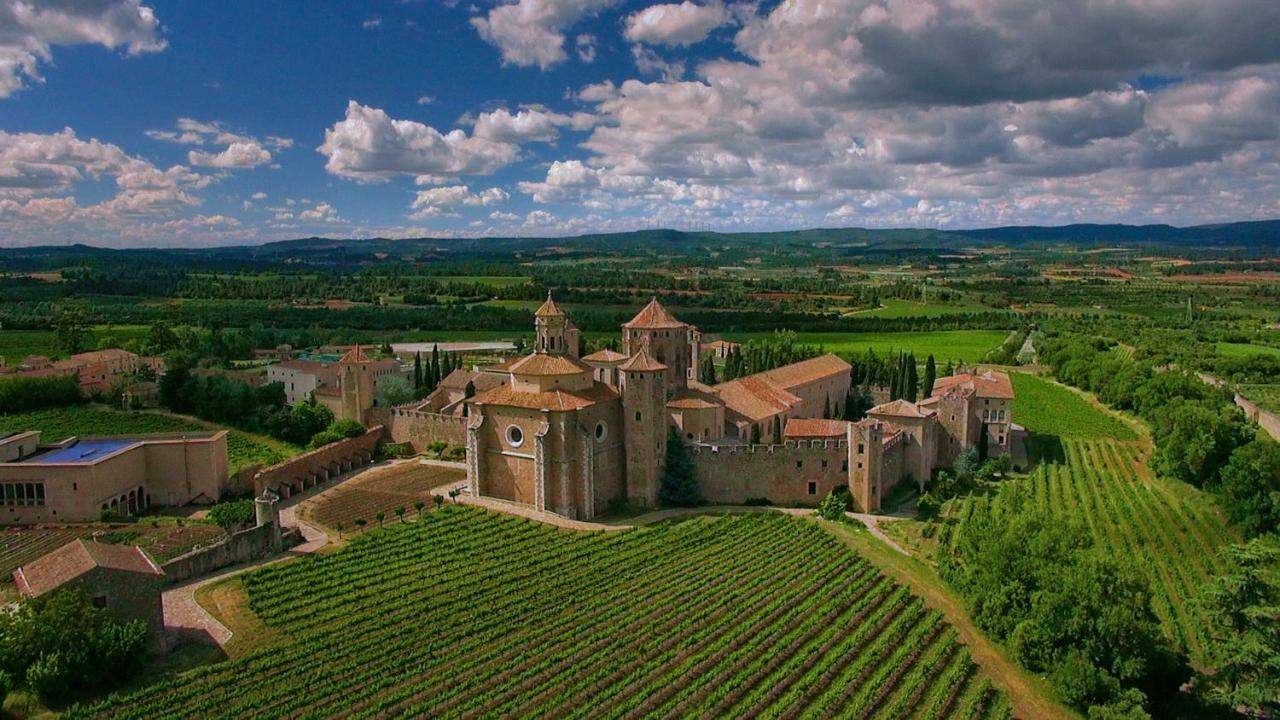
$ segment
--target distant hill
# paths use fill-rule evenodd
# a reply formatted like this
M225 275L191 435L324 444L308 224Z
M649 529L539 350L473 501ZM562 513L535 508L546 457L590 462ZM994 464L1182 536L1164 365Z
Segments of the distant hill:
M262 245L179 249L105 249L85 245L0 248L0 260L15 271L85 264L144 263L227 268L245 265L301 264L339 267L393 261L415 261L510 258L515 259L608 255L713 254L727 261L757 253L795 254L798 258L829 254L837 256L906 255L914 251L933 251L970 246L1070 245L1085 246L1177 246L1259 248L1280 247L1280 219L1196 226L1079 224L1053 227L1015 226L965 230L836 228L740 233L690 232L663 229L566 237L493 237L483 238L341 239L313 237L267 243Z

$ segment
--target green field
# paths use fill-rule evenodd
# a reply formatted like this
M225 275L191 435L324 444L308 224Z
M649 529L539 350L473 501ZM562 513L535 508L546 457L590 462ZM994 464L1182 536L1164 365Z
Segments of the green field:
M1217 342L1216 349L1217 354L1227 357L1231 357L1235 358L1256 355L1280 355L1280 348L1246 343Z
M853 317L873 317L892 318L915 317L942 317L950 315L987 312L994 312L993 308L970 302L943 303L923 302L894 298L886 298L881 301L881 307L867 310L861 310L848 313Z
M249 606L261 621L288 639L239 659L201 668L70 715L74 717L538 717L608 719L642 717L1010 717L1010 705L978 668L943 617L884 575L815 522L769 513L703 518L620 532L576 532L460 506L449 506L417 520L364 534L340 552L304 557L245 575Z
M833 352L847 357L863 355L869 347L882 356L898 352L913 352L920 361L932 353L940 364L949 361L977 361L1000 344L1010 333L998 330L956 330L888 333L837 333L831 332L797 333L798 342L823 346L827 352ZM745 341L753 338L770 336L771 333L727 333L723 335L728 340Z
M427 276L432 280L441 283L458 283L487 285L494 287L505 287L524 284L529 282L532 278L524 276Z
M1062 442L1062 452L1057 461L1040 465L1029 477L1012 482L1030 486L1036 505L1086 524L1098 547L1114 552L1118 558L1145 573L1150 583L1154 610L1166 636L1198 666L1208 665L1209 620L1195 602L1204 586L1220 569L1217 549L1237 540L1217 513L1211 497L1184 483L1153 477L1137 444L1104 440L1067 440ZM1006 488L993 498L981 497L959 503L958 514L962 519L975 502L994 502L998 509L1005 494L1013 490Z
M142 434L207 430L218 426L211 423L198 422L175 416L152 412L123 412L97 407L89 408L73 407L5 415L0 415L0 432L38 430L42 432L42 441L53 442L73 436ZM272 465L301 452L301 449L275 439L231 429L227 439L228 460L231 474L253 464Z
M54 357L63 357L67 354L62 352L58 345L56 333L51 330L0 330L0 354L9 366L15 366L27 355L42 355ZM91 328L92 339L89 343L90 350L96 348L104 338L117 340L112 345L143 340L149 331L149 326L137 325L98 325Z
M1016 372L1010 374L1015 393L1013 421L1023 426L1032 433L1057 436L1064 438L1136 440L1138 436L1131 427L1110 413L1092 404L1079 394L1060 384L1034 375Z

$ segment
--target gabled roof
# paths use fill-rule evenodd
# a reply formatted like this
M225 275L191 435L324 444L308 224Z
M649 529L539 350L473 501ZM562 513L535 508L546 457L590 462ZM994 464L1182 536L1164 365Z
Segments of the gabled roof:
M360 345L356 345L345 353L339 361L339 364L348 364L364 362L369 362L371 360Z
M759 375L754 375L741 378L717 385L715 389L724 403L727 409L747 418L752 421L759 421L790 409L801 403L801 398L769 382Z
M787 389L794 388L814 381L841 374L848 374L853 367L848 363L832 353L823 355L757 374L772 383Z
M691 380L684 389L679 390L667 404L667 408L678 409L711 409L725 405L714 389L701 383Z
M624 361L629 357L622 353L609 349L604 349L580 358L586 362L600 362L604 363Z
M653 372L665 370L668 366L658 361L651 356L645 348L641 349L618 367L625 372Z
M980 374L973 374L965 373L939 378L934 383L931 394L937 396L955 388L967 390L972 390L975 396L982 398L1001 399L1014 399L1014 393L1010 379L1007 373L990 371Z
M88 363L107 362L113 360L120 360L138 357L133 353L119 348L110 348L71 355L69 359L77 362Z
M618 393L603 383L596 382L589 388L581 390L553 390L542 392L529 392L517 391L507 384L480 394L473 398L472 402L479 405L488 405L518 407L527 409L557 411L570 411L618 399Z
M714 349L722 348L729 349L740 346L740 344L736 342L728 341L721 339L703 343L703 348Z
M928 416L924 411L923 413L916 404L903 399L899 399L873 407L867 411L867 415L882 415L907 418L924 418Z
M106 544L77 539L21 567L13 573L19 592L29 597L39 597L96 568L103 568L146 575L163 576L165 572L138 546Z
M847 435L850 423L845 420L792 418L787 421L784 432L784 438L841 438Z
M547 299L544 302L534 313L534 317L565 317L566 315L556 304L553 300L550 291L548 291Z
M654 297L640 312L629 321L623 325L624 328L633 329L671 329L687 327L686 323L681 322L672 315Z
M509 367L509 371L514 375L537 376L575 375L590 372L591 368L583 363L567 355L556 355L541 353L534 353L513 363Z

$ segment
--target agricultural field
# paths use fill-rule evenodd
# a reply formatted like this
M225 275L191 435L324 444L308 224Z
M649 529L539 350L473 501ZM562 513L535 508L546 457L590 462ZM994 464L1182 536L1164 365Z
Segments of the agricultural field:
M767 513L700 518L622 532L580 533L462 506L450 506L417 520L362 535L344 549L261 569L243 576L250 609L287 641L228 662L207 666L128 694L71 710L68 717L339 717L544 716L562 718L703 717L1010 717L1010 705L975 663L941 615L882 574L816 522Z
M43 441L57 441L71 436L112 435L196 431L219 428L214 424L156 412L125 412L107 409L101 406L52 409L18 414L0 415L0 432L31 430L41 430ZM231 429L227 441L230 472L234 473L245 467L256 464L269 465L277 463L301 452L300 449L276 439Z
M1222 356L1235 358L1256 355L1267 355L1280 356L1280 348L1246 343L1218 342L1216 345L1217 354Z
M883 298L878 308L854 311L848 314L857 317L873 317L892 318L915 317L942 317L950 315L987 312L992 312L993 308L973 302L964 301L958 302L924 302L895 298Z
M11 366L15 366L25 357L32 355L43 355L53 357L64 357L65 353L59 348L56 332L52 330L0 330L0 356ZM90 327L90 349L96 348L103 339L107 339L113 347L144 339L149 331L149 326L137 325L98 325Z
M197 545L204 545L222 538L226 533L215 525L199 522L185 521L180 525L171 518L156 519L155 527L147 520L132 524L92 525L78 525L62 527L22 528L0 530L0 585L12 582L12 572L18 567L78 538L98 537L100 541L142 546L158 562L163 563L192 549Z
M1184 483L1155 477L1145 463L1144 451L1136 444L1100 439L1063 439L1063 459L1040 465L1030 476L1012 482L1030 485L1038 506L1085 524L1099 547L1107 549L1144 572L1150 582L1154 609L1163 630L1175 648L1186 652L1194 665L1206 666L1210 624L1195 600L1208 580L1221 570L1217 550L1223 545L1238 541L1218 513L1211 497ZM977 502L993 502L999 507L1006 489L992 496L959 501L948 511L955 517L964 518Z
M979 361L990 351L998 347L1008 336L1009 332L998 330L953 330L949 331L838 333L821 332L797 333L797 341L805 344L822 345L827 352L832 352L846 357L864 354L870 348L882 356L900 352L914 353L920 362L931 353L943 365L948 361ZM767 337L772 333L725 333L724 339L743 342L756 337Z
M426 502L426 508L432 507L432 489L465 480L465 471L449 467L423 465L415 459L387 466L372 468L304 502L298 511L304 521L335 531L339 529L354 530L357 518L365 520L369 529L377 527L376 515L380 512L384 513L384 522L396 521L395 509L401 506L406 509L406 518L414 518L417 514L413 504L418 501Z
M1029 432L1039 435L1051 435L1063 438L1137 440L1135 430L1111 413L1093 404L1076 392L1049 379L1025 373L1010 373L1015 393L1013 421L1025 427Z

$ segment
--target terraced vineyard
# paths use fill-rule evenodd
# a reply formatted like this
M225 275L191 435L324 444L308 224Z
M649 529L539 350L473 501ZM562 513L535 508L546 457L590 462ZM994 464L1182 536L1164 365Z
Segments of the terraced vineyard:
M1062 439L1066 462L1041 464L1028 478L1014 482L1030 483L1037 504L1085 522L1100 547L1110 549L1146 573L1151 584L1154 609L1165 633L1176 647L1187 652L1193 663L1203 663L1208 623L1193 601L1212 575L1220 571L1216 549L1235 540L1230 530L1217 514L1209 497L1187 485L1154 477L1144 461L1143 452L1137 444L1102 440ZM998 509L1006 490L992 498L977 498L960 504L957 514L962 519L972 512L975 502L994 502Z
M1009 703L980 672L943 618L814 523L771 513L699 519L624 532L574 533L468 507L450 506L416 521L365 534L340 551L257 570L244 578L253 611L290 640L236 661L201 668L137 692L72 712L72 717L228 717L545 716L561 718L714 717L822 718L835 717L1009 717Z
M370 528L376 527L376 514L382 511L385 521L396 521L395 510L400 507L406 508L406 518L416 517L415 502L424 502L427 509L433 507L432 490L453 483L465 480L465 471L449 467L418 464L417 460L369 470L305 502L298 511L303 520L334 530L341 526L347 530L353 530L357 519L364 519Z

